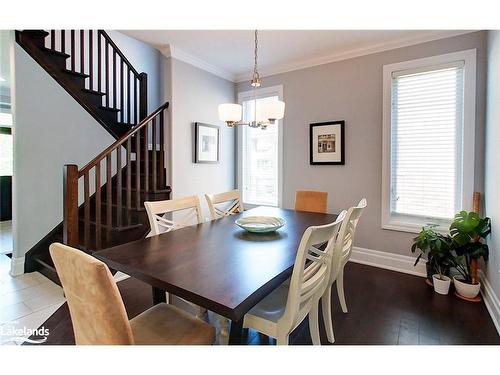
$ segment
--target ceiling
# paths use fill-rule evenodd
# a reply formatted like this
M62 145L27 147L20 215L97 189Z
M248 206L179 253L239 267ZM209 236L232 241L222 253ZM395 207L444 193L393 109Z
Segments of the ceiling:
M472 31L447 30L284 30L261 30L259 34L259 64L261 75L268 75L326 63L356 56L466 33ZM147 43L174 57L187 61L230 80L239 81L248 79L253 66L254 34L252 30L120 30L121 32Z

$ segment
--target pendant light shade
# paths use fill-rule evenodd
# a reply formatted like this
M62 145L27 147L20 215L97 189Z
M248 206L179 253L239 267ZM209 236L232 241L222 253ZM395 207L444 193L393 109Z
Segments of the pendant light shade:
M283 101L277 100L267 101L261 103L261 108L262 114L265 119L271 123L273 123L277 120L284 118L285 104Z
M242 106L238 104L230 103L226 103L218 105L219 119L227 123L235 123L241 121L242 117Z

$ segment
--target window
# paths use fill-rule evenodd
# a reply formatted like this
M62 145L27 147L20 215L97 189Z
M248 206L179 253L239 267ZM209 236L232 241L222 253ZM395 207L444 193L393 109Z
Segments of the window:
M245 204L256 205L281 206L281 202L282 126L282 121L278 121L273 125L269 125L265 130L243 126L238 129L238 156L239 161L238 176L238 184L242 195L242 199ZM252 91L239 93L238 98L239 102L243 107L243 121L248 121L254 118L255 104ZM256 90L257 100L257 109L261 103L273 100L282 100L282 86L277 86Z
M435 224L443 228L448 226L455 213L463 209L470 209L474 182L474 163L475 75L475 50L466 51L384 66L384 129L383 200L382 228L409 231L418 231L424 224Z

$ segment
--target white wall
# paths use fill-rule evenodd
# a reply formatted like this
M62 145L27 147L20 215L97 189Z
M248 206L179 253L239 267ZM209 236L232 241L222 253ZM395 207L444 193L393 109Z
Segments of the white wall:
M235 189L235 130L229 128L218 119L217 106L222 103L235 101L234 84L231 82L178 60L169 58L167 64L171 73L171 137L170 144L172 161L170 161L171 169L170 180L173 190L173 197L179 197L191 195L199 195L204 209L204 217L209 217L208 209L203 194L220 192ZM194 122L201 122L220 126L220 162L216 164L195 164L193 158Z
M286 110L283 126L284 142L283 205L287 208L293 208L296 190L320 190L329 192L328 212L338 212L356 203L363 197L367 198L368 206L359 224L355 246L381 251L411 256L410 247L414 234L381 229L382 134L382 65L468 49L477 48L476 135L475 191L483 192L485 73L486 45L486 32L477 32L459 36L359 57L262 78L263 86L283 85ZM309 123L345 119L346 164L342 166L328 165L309 165ZM249 90L248 82L238 83L238 91Z
M488 242L490 251L490 258L485 268L487 282L491 287L496 298L496 302L491 303L496 311L496 315L497 323L500 323L500 206L500 156L499 152L500 148L500 31L488 31L488 46L487 99L486 122L485 193L485 214L491 218L492 222L492 232Z

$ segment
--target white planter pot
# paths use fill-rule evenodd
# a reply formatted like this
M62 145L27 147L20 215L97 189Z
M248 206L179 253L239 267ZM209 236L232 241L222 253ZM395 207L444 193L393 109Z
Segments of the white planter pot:
M453 278L454 280L454 285L456 289L457 293L464 297L469 298L475 298L479 293L481 285L479 282L476 284L469 284L457 279L457 275Z
M439 294L446 295L448 294L451 282L451 279L448 277L443 275L441 280L438 274L434 274L433 277L433 281L434 291Z

